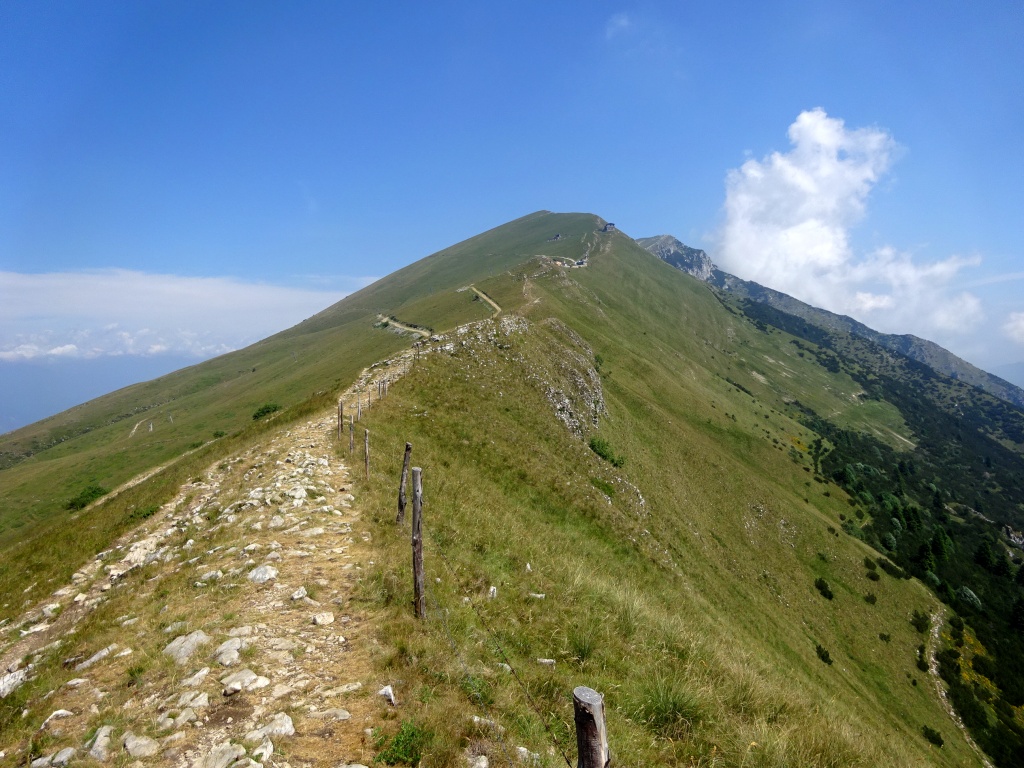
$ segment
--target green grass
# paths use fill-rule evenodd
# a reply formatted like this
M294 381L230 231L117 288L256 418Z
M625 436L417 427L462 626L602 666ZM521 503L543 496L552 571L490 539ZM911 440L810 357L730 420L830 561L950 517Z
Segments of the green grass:
M380 636L388 671L412 690L427 686L438 696L415 704L414 718L447 744L474 737L499 754L495 740L464 735L462 723L448 723L439 708L452 706L446 685L475 713L497 720L511 732L506 739L546 756L548 746L572 752L570 692L575 685L588 684L607 695L610 739L624 764L825 765L865 764L912 765L927 760L952 765L974 761L963 742L948 742L938 759L921 734L920 722L944 717L928 686L912 686L904 673L913 669L915 638L903 605L929 597L918 584L891 580L878 584L879 605L869 607L861 598L866 547L851 538L827 531L846 507L840 491L805 502L807 472L750 427L768 412L772 435L791 434L808 446L813 438L778 409L726 388L714 371L695 367L686 357L651 351L681 346L681 339L658 342L659 325L641 325L631 344L615 343L582 300L562 315L605 359L604 393L609 409L601 424L627 462L618 470L612 504L592 478L604 478L610 466L558 421L544 394L552 387L571 392L575 365L547 365L562 337L535 314L529 334L427 358L370 417L380 459L361 496L379 522L376 539L385 550L367 584L364 599L386 611ZM405 440L414 444L413 464L424 468L426 557L431 593L428 620L420 625L409 617L408 532L393 529L393 497ZM467 693L464 669L488 684L488 704ZM836 595L827 605L810 587L819 571ZM553 290L543 295L549 311L562 297ZM816 647L828 648L832 665L821 663ZM536 663L540 657L557 659L554 670ZM499 668L506 659L523 684ZM892 642L880 647L879 630L891 634ZM491 584L498 588L496 600L485 597Z

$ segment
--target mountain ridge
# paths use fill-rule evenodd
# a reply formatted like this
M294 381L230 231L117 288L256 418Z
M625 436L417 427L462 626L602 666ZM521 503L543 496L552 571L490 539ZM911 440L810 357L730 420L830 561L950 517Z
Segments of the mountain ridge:
M878 332L853 318L813 306L780 291L737 277L718 268L704 251L687 246L670 234L637 239L638 243L647 250L678 269L714 287L740 297L764 303L824 328L852 333L875 342L886 348L928 365L943 374L976 386L1019 407L1024 407L1024 389L996 375L983 370L960 358L934 342L909 334L889 334Z
M215 749L246 765L316 765L306 746L349 730L352 759L385 758L397 741L423 750L398 761L447 766L515 763L514 746L542 767L570 760L574 742L567 692L584 683L605 694L613 749L626 765L983 765L943 706L938 677L967 716L1002 765L1012 765L1020 679L1014 635L1004 633L1020 590L1013 580L1022 550L998 528L1019 518L1024 416L1011 405L852 334L827 332L772 307L706 288L591 214L536 213L457 244L253 347L150 386L82 409L121 417L46 447L0 472L5 503L0 509L0 652L13 654L18 690L0 698L0 753L54 760L106 728L111 754L151 740L158 764L208 768L202 731L238 722ZM281 644L308 599L323 603L338 577L323 558L343 566L346 509L338 492L358 498L360 558L338 612L361 621L369 667L358 702L372 732L361 741L356 721L319 724L320 686L274 699L263 694L292 687L287 668L328 648L339 669L346 661L344 642ZM180 672L162 653L176 623L226 638L262 687L224 694L210 676L203 710L164 693ZM395 524L395 498L407 442L423 482L427 618L411 615L408 528ZM21 633L76 612L76 569L97 577L81 600L102 599L77 629L20 655ZM140 474L160 443L167 466L147 480L73 512L63 506L79 483ZM135 653L96 664L96 690L74 680L74 667L116 642ZM276 737L269 757L259 737L246 738L286 714L298 733ZM278 562L283 586L250 586L245 573ZM252 594L264 616L237 613L235 596ZM278 625L304 567L298 613ZM67 700L69 727L46 726L48 713ZM404 372L380 388L373 379L398 361ZM17 521L18 506L35 499L40 518ZM126 556L141 563L104 589ZM394 703L368 689L391 680ZM150 556L133 545L163 536ZM185 675L209 662L196 655Z

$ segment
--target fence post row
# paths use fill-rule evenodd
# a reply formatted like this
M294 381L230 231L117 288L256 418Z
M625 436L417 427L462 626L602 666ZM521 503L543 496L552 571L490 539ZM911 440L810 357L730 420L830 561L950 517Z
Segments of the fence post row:
M404 523L406 503L406 491L407 481L411 459L412 444L406 441L403 465L398 495L398 506L396 520L396 524L400 525Z
M422 470L418 467L412 467L413 494L412 513L412 549L414 588L414 617L421 619L425 617L425 581L423 563L422 538Z
M573 690L574 717L577 737L578 759L578 768L606 768L609 761L609 753L603 703L603 696L587 686L578 686Z
M368 429L364 429L364 458L366 479L369 480L370 472L370 434Z

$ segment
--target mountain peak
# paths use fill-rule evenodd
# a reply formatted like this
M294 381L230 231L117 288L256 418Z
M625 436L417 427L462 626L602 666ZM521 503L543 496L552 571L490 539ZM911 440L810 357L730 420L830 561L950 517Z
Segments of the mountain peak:
M635 240L639 245L669 264L704 282L710 280L716 268L705 251L687 246L671 235L661 235L653 237L642 238Z

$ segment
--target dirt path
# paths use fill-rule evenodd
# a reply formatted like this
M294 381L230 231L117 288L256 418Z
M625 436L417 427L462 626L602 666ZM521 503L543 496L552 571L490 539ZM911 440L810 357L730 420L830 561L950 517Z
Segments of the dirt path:
M493 308L494 312L491 319L497 318L502 311L501 307L487 295L472 285L470 285L471 290L481 299L485 301Z
M27 700L25 722L38 723L53 715L32 738L37 755L66 758L122 764L141 758L148 765L212 768L250 759L265 766L369 765L375 750L365 732L393 718L392 707L377 692L391 682L375 675L373 617L357 601L365 568L374 556L371 533L352 491L347 440L337 446L337 416L334 408L307 422L283 427L246 450L220 460L187 484L151 518L79 570L67 584L0 631L0 688L7 696L41 673L50 690ZM347 414L376 406L380 380L394 381L409 369L412 352L370 366L341 397ZM14 728L0 737L0 760L26 764L27 732Z
M424 338L429 338L431 334L426 330L406 325L402 323L395 318L379 314L377 319L382 323L386 323L402 331L414 334Z

